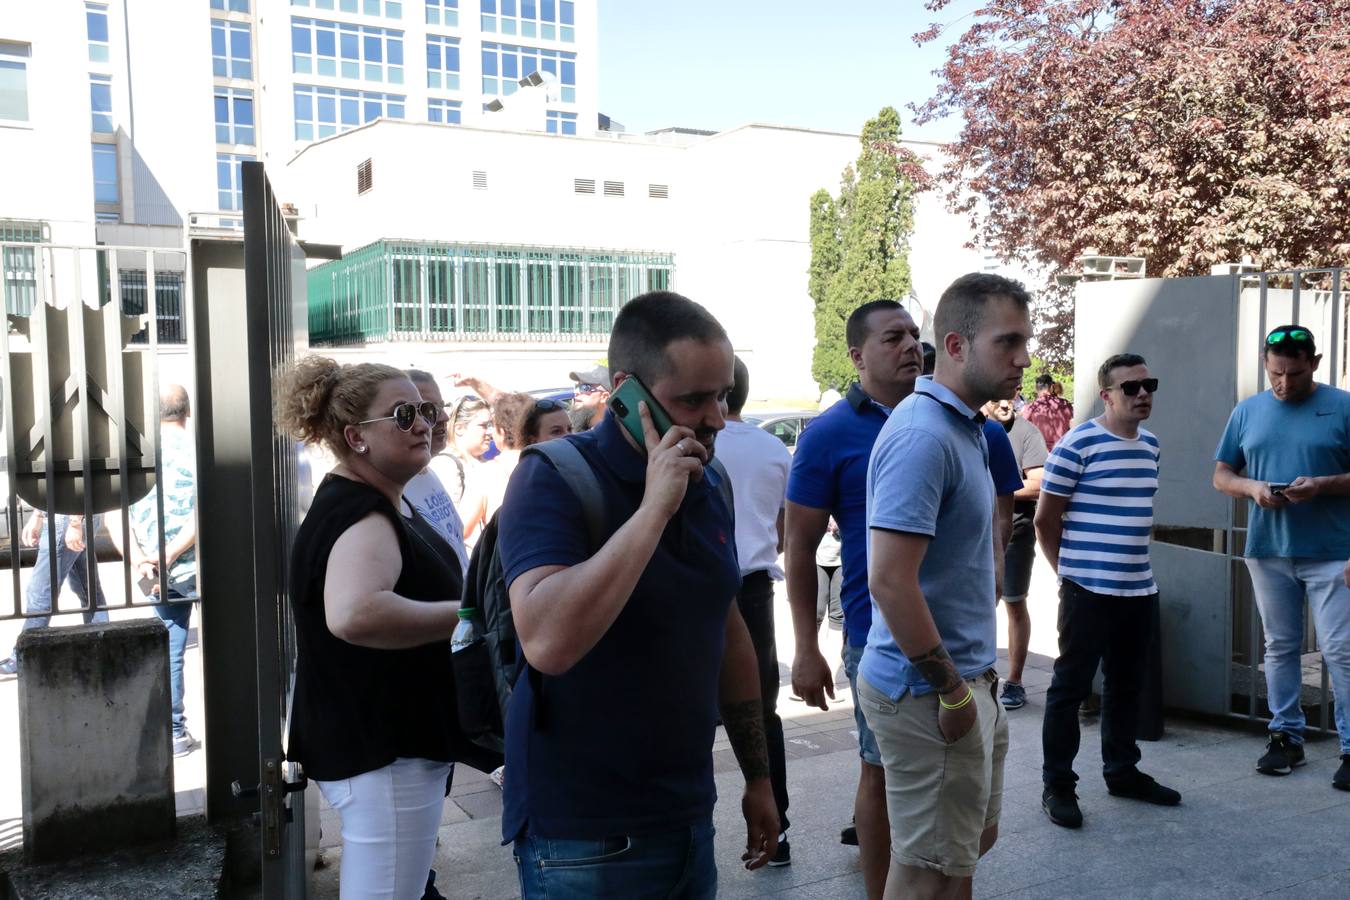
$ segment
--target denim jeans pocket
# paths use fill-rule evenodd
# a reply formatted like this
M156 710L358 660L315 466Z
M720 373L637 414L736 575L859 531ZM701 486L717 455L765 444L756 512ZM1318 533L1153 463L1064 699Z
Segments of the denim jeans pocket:
M541 868L562 868L590 866L613 862L623 857L632 847L632 839L626 836L597 839L573 840L531 839L535 855Z

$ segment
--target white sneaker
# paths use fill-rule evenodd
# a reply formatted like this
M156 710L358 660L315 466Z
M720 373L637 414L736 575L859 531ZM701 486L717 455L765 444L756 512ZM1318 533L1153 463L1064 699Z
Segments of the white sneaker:
M500 788L503 787L505 767L504 766L500 766L490 773L489 778L494 784Z
M172 750L174 758L180 758L186 756L200 745L191 734L185 730L183 734L173 738Z

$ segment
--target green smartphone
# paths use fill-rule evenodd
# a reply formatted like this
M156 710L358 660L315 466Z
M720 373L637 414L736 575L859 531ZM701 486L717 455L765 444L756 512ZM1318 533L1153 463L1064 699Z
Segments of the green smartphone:
M646 402L654 427L662 437L674 424L666 412L636 376L630 374L610 396L607 402L609 408L645 454L645 437L638 407L639 401Z

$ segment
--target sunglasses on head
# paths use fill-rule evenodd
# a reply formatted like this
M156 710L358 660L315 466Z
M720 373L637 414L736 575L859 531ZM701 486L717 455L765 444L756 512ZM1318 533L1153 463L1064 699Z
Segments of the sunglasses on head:
M1266 340L1266 345L1275 345L1287 340L1295 342L1310 342L1312 339L1310 332L1302 328L1292 328L1288 329L1279 329L1269 334Z
M536 400L535 409L540 412L563 411L568 411L568 406L561 401L549 398Z
M1150 394L1154 394L1158 391L1159 381L1157 378L1145 378L1147 379L1123 381L1118 386L1126 396L1132 397L1138 395L1141 388L1145 389Z
M575 387L575 393L580 394L586 394L596 392L604 389L600 385L588 383L577 383Z
M432 401L422 401L418 403L407 401L395 406L391 415L369 419L356 423L362 425L392 419L400 430L406 432L410 431L419 415L430 425L434 427L439 416L441 408Z

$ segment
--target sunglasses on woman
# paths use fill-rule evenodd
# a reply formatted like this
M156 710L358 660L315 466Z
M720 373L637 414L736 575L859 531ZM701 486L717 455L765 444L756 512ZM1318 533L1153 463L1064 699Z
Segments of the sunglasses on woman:
M1287 340L1294 342L1308 342L1312 340L1310 332L1302 328L1295 328L1291 329L1278 329L1269 334L1266 340L1267 345L1275 345Z
M1147 390L1149 394L1154 394L1158 391L1159 381L1157 378L1145 378L1147 379L1123 381L1118 386L1126 396L1132 397L1137 396L1141 388Z
M391 415L369 419L356 423L362 425L392 419L400 430L406 432L410 432L419 414L429 425L434 427L439 416L440 407L432 401L424 401L417 403L406 401L395 406Z
M549 398L536 400L535 409L540 412L545 413L555 411L568 411L569 407L564 402Z

